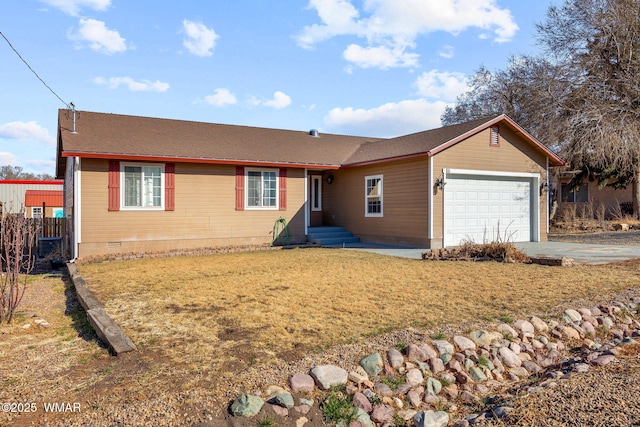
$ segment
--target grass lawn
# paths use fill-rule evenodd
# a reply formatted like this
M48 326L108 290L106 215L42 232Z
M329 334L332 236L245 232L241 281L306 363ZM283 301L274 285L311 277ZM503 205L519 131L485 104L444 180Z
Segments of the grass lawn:
M408 260L362 252L315 248L190 257L148 259L79 265L79 271L110 314L139 347L145 349L158 350L171 359L199 371L205 369L215 375L231 375L257 363L269 363L276 358L297 359L309 352L394 330L412 327L427 327L436 330L446 324L459 325L480 320L536 315L543 316L559 304L583 298L593 298L637 286L640 278L640 264L636 262L598 266L578 266L567 268L485 262L447 262Z

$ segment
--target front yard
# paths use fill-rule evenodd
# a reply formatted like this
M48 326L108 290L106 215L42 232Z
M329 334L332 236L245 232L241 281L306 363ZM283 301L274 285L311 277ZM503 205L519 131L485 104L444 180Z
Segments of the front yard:
M597 300L624 289L637 288L640 277L639 261L601 266L578 266L567 268L485 262L442 262L409 260L361 252L313 248L192 257L163 258L78 265L80 273L114 319L132 339L140 351L118 358L108 356L105 350L77 336L85 327L81 317L51 316L52 329L27 330L20 328L34 309L25 303L20 323L1 327L0 360L5 367L2 379L2 399L61 399L83 402L83 413L51 416L53 420L63 419L66 424L114 425L119 422L134 425L133 420L163 425L203 420L220 414L229 398L250 387L285 381L291 366L311 368L311 359L322 360L322 352L341 346L330 363L355 361L366 354L357 351L385 351L375 347L380 335L410 328L415 337L453 329L467 331L472 324L554 313L562 304L581 299ZM61 281L53 285L42 278L53 291L50 302L60 312L69 301ZM41 424L42 413L16 419ZM349 347L366 341L366 349Z

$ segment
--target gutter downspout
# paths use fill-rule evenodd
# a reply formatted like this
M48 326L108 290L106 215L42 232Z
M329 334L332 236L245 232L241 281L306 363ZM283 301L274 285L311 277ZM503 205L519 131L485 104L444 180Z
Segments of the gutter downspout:
M548 235L550 228L550 218L549 218L551 210L551 203L550 195L551 197L549 174L549 157L546 157L546 175L545 179L547 186L548 191L546 193L546 232Z

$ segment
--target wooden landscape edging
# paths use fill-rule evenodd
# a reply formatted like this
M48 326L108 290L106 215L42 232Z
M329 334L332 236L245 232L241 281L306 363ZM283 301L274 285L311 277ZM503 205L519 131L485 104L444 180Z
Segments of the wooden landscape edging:
M92 294L83 278L78 274L76 265L71 263L66 263L70 278L74 285L79 302L86 311L89 322L100 339L111 348L117 356L121 354L136 350L136 348L133 342L106 312L101 302Z

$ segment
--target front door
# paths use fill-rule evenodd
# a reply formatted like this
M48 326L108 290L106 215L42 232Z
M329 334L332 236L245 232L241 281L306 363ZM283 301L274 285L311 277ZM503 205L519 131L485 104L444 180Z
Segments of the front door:
M309 226L313 227L322 226L322 175L310 175L309 204Z

